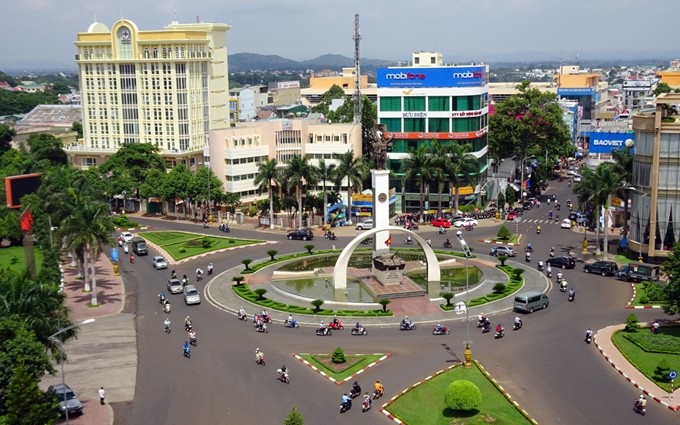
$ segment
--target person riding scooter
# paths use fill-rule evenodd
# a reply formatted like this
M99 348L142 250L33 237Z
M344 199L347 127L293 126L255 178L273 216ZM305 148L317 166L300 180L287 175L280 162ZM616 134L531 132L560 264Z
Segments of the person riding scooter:
M213 263L209 263L209 266L208 264L207 269L208 275L212 275L213 273Z
M445 248L449 248L453 246L452 245L449 239L450 238L446 238L446 239L443 245Z
M575 297L575 292L573 288L570 288L569 291L568 300L570 301L574 301Z
M537 234L540 234L541 232L541 226L539 226L541 225L537 226L536 230Z
M537 270L542 271L544 267L544 264L542 260L538 262Z
M350 397L353 398L354 398L360 395L362 390L360 385L359 385L358 381L355 381L352 386L352 388L350 393Z
M412 238L411 236L407 236L404 240L404 243L408 245L414 244L413 243Z
M523 324L521 319L519 316L515 316L514 321L514 329L519 329L521 328Z
M555 249L553 245L550 249L550 257L554 257Z
M548 265L546 269L546 274L549 279L552 277L552 269L550 265Z
M444 226L440 226L438 232L440 234L445 234L446 232L446 230L442 227Z
M531 261L531 252L527 252L525 256L526 261L529 262Z
M558 272L556 276L557 283L561 283L563 279L563 275L561 271L558 271Z

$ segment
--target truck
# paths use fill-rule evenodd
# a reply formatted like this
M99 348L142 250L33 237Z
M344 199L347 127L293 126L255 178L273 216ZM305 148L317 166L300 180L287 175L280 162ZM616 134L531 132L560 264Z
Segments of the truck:
M648 264L644 263L631 263L621 267L616 274L617 279L629 282L634 282L638 283L644 281L655 282L659 282L660 271L661 269L659 265Z
M144 239L138 236L132 238L131 242L132 250L135 254L140 255L147 255L148 253L147 245Z

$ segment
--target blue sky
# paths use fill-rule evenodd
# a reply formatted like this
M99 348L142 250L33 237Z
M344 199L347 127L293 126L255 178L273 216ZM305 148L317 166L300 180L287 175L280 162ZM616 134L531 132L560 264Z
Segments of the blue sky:
M676 29L680 13L680 0L567 0L345 0L341 1L263 0L197 0L190 2L155 0L20 0L0 0L4 41L0 45L0 65L19 60L45 60L63 63L73 63L75 33L86 30L95 18L109 27L122 16L135 22L141 30L160 29L176 17L181 22L195 22L197 15L201 21L226 23L232 27L227 36L229 53L247 52L278 55L295 60L310 59L326 53L353 56L353 15L359 12L362 38L361 57L394 60L408 60L412 51L429 50L444 52L445 61L471 60L488 61L506 54L540 52L546 60L572 59L577 53L583 59L608 53L613 57L647 51L664 52L663 59L680 55L676 34L659 32L658 28Z

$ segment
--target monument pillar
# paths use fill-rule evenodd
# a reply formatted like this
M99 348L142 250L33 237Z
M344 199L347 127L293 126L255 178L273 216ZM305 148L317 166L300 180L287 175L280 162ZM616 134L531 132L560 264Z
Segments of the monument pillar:
M376 234L374 240L374 256L377 256L389 253L390 235L389 230L380 230L387 229L389 225L389 182L390 170L371 170L373 193L373 218L375 228L379 230Z

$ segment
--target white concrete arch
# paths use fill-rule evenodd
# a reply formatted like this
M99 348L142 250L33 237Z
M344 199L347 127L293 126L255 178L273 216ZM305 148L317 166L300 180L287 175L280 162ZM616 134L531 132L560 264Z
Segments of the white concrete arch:
M345 289L347 286L347 269L350 258L355 249L360 245L361 241L367 237L376 235L376 234L387 230L393 233L406 234L412 236L424 251L426 263L427 282L434 282L439 283L441 279L441 273L438 260L432 248L424 239L414 232L401 227L391 226L368 230L353 239L342 251L335 265L333 273L333 284L335 289Z

